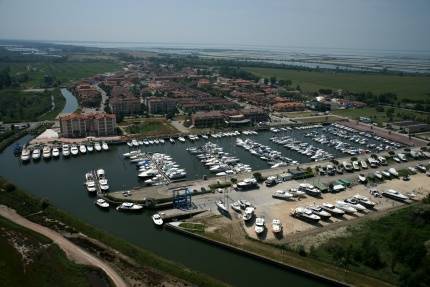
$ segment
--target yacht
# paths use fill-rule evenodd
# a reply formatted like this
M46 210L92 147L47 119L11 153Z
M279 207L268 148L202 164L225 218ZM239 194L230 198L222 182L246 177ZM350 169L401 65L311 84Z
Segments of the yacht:
M99 142L95 142L94 145L94 149L98 152L102 150L102 148Z
M399 192L392 189L389 189L383 192L382 193L383 196L396 200L404 202L405 201L409 199L408 197Z
M169 138L169 142L172 144L175 144L175 140L173 138Z
M165 140L163 139L159 139L160 144L164 144L165 142Z
M32 159L35 160L39 160L41 156L41 152L40 149L36 148L32 151Z
M42 155L43 159L47 160L51 158L51 150L49 146L44 146L42 150Z
M306 193L300 190L295 188L291 188L288 192L293 195L293 197L301 198L305 198L306 197Z
M28 148L23 148L21 153L21 157L20 158L22 162L28 162L30 159L31 155L30 150L26 149Z
M383 176L381 172L379 171L375 171L374 174L375 177L381 180L383 179Z
M360 203L359 201L353 198L348 198L343 201L347 203L358 211L365 211L366 209L366 207L361 204Z
M79 152L82 154L86 154L87 150L85 145L83 144L82 143L79 147Z
M154 169L148 169L150 170L145 170L139 173L138 176L139 177L143 179L146 179L151 178L159 174L158 170Z
M278 233L282 232L282 230L283 228L281 223L279 219L273 219L272 224L272 231L274 234L278 234Z
M360 166L358 161L353 161L352 163L354 171L359 171L360 170Z
M229 213L229 210L228 209L222 200L218 200L217 202L216 200L216 204L220 213Z
M130 212L135 212L142 211L143 207L143 206L139 204L135 204L130 202L125 202L115 208L119 211Z
M108 209L110 205L106 200L99 198L101 199L97 199L95 202L96 205L100 208L104 209Z
M185 142L185 138L183 137L178 137L178 140L183 143Z
M331 214L323 209L321 206L317 205L312 205L314 206L309 206L308 209L309 209L315 214L323 219L329 219L331 216Z
M86 148L88 152L93 152L94 150L94 148L92 144L87 144Z
M342 216L346 213L344 211L338 208L332 204L328 203L323 203L321 206L322 209L330 213L331 215L336 216Z
M350 172L354 171L353 170L353 165L352 167L351 163L344 161L342 164L345 171Z
M303 191L307 194L314 197L321 197L321 191L316 188L312 185L307 183L300 183L298 189L302 191Z
M52 156L57 159L60 155L60 152L58 147L54 147L52 150Z
M255 210L254 208L249 206L250 207L246 207L244 213L242 217L245 222L246 222L252 219L254 215L254 210Z
M424 171L425 173L427 169L426 168L423 164L420 164L416 165L416 170L417 170L424 173Z
M140 145L139 144L137 140L133 139L131 143L132 145L136 147Z
M360 160L361 167L364 169L368 169L368 167L367 163L363 160L361 162Z
M86 181L85 182L86 188L88 192L92 193L96 192L96 188L95 181L93 174L91 172L87 172L85 176Z
M367 177L363 174L359 174L358 177L359 182L364 184L367 183Z
M107 191L109 188L108 181L105 175L105 171L102 169L98 169L96 173L97 173L97 177L99 182L100 189L103 191Z
M63 145L62 146L62 153L63 157L67 158L68 157L70 156L70 149L69 145L65 144Z
M79 152L78 147L76 145L72 145L70 151L70 152L72 155L73 156L77 156Z
M307 221L314 222L316 223L317 222L321 219L321 217L315 214L309 209L301 207L298 207L293 210L291 215L294 217Z
M349 214L353 214L357 212L357 208L356 210L354 207L347 203L343 201L336 201L336 202L335 206L340 209L344 211L345 213Z
M230 204L231 208L237 212L239 212L240 214L241 210L241 207L239 201L237 201L235 202Z
M240 189L247 189L254 188L258 186L255 178L247 178L242 181L237 183L237 187Z
M257 235L262 234L265 230L265 219L261 217L257 217L255 223L255 231Z
M399 175L396 169L395 168L391 168L389 170L388 168L388 172L393 176L396 177L400 176Z
M391 174L388 170L384 170L380 172L382 173L381 174L385 177L389 179L390 177L391 179Z
M367 208L371 209L372 207L373 209L376 204L377 203L370 201L367 197L357 194L352 197L359 202L359 203Z
M152 214L152 219L155 225L158 226L162 226L163 224L163 220L161 216L159 216L161 215L157 213L153 215Z
M293 195L287 191L281 190L277 190L273 195L272 193L272 197L278 199L289 200L293 199Z
M105 151L109 150L108 144L106 142L102 142L102 149Z

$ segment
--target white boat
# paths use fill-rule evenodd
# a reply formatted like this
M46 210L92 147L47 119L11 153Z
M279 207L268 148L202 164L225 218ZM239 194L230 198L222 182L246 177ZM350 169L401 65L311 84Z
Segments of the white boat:
M70 156L70 149L69 145L65 144L63 145L62 146L62 153L63 157L67 158L68 157Z
M361 167L364 169L368 169L368 166L364 160L362 160L361 162L360 160Z
M308 209L309 209L316 215L324 219L329 219L331 216L331 214L323 209L321 206L317 205L312 205L314 206L309 206Z
M281 223L279 219L273 219L272 224L272 232L276 234L280 233L280 231L281 233L283 228Z
M354 195L353 198L357 200L359 203L367 208L372 208L377 204L371 201L366 197L358 194Z
M95 142L94 145L94 149L98 152L102 150L102 148L99 142Z
M109 150L108 144L106 142L102 142L102 149L105 151Z
M355 171L359 171L360 170L360 166L358 161L354 161L352 162L353 168Z
M154 169L148 169L150 170L146 170L139 173L138 176L139 177L143 179L151 178L159 174L158 170Z
M40 149L36 148L32 151L32 159L35 160L39 160L41 156L41 152Z
M265 219L261 217L257 217L255 223L255 232L258 234L262 234L265 230Z
M58 147L54 147L52 150L52 155L54 158L58 158L60 156L60 152Z
M241 209L239 201L237 201L235 202L230 204L231 208L237 212L239 212L240 214L241 210Z
M323 203L320 207L334 216L342 216L346 213L344 211L338 208L332 204L328 203Z
M157 213L153 215L152 214L152 219L155 225L158 226L162 226L163 224L163 220L161 216L159 216L161 215Z
M287 191L281 190L276 190L278 191L274 191L276 192L272 194L272 197L278 199L289 200L293 199L293 195Z
M70 153L73 155L71 156L75 156L78 155L79 151L77 146L76 145L72 145L70 151Z
M136 147L140 145L139 144L137 140L133 139L131 143L132 145Z
M87 150L85 144L84 146L83 144L79 146L79 152L82 154L86 154Z
M125 202L115 208L119 211L125 211L134 212L141 211L143 208L143 206L139 204L135 204L130 202Z
M367 177L363 174L359 174L358 177L359 182L365 184L367 181Z
M356 209L349 204L343 201L336 201L336 202L335 206L340 209L344 211L344 212L349 214L353 214L357 212L357 209Z
M93 174L91 172L87 172L89 173L86 173L85 178L86 179L85 183L87 191L91 193L96 192L96 188L95 181Z
M393 176L396 177L400 176L399 175L396 169L395 168L391 168L389 170L388 168L388 172Z
M382 191L382 195L389 198L400 201L405 201L409 199L410 198L397 191L392 189L389 189L383 192Z
M257 186L257 182L255 178L247 178L242 181L238 183L237 182L237 187L241 189L248 189L253 188Z
M222 200L218 200L217 202L216 200L216 204L218 208L221 213L229 213L229 212L228 208L227 208Z
M175 144L175 140L173 138L169 138L169 142L172 144Z
M348 198L343 201L347 203L358 211L365 211L366 209L366 207L360 204L359 201L353 198Z
M376 178L381 179L383 178L383 176L381 172L379 171L375 171L374 174Z
M87 144L87 146L86 147L88 152L93 152L94 150L94 148L92 144Z
M99 183L100 188L102 191L106 191L109 190L108 180L106 179L105 172L103 169L98 169L97 171L97 175Z
M244 221L248 221L252 219L254 215L254 210L255 210L254 208L249 206L250 207L246 207L244 213L242 217Z
M178 140L183 143L184 142L186 141L184 137L178 137Z
M133 147L133 146L132 142L128 142L126 143L129 147Z
M51 148L48 146L44 146L42 151L42 155L43 159L50 159L51 157Z
M21 158L20 156L21 161L26 162L30 160L31 155L30 150L26 149L27 148L23 148L21 152Z
M106 201L105 200L100 198L101 199L97 199L95 202L96 205L100 208L105 209L109 208L110 204Z
M391 174L392 173L388 172L388 170L383 170L385 171L381 171L381 173L384 177L389 178L391 178Z
M293 197L301 198L305 198L306 197L306 193L302 191L295 188L293 188L288 191L288 192L293 195Z
M297 207L292 211L291 215L297 218L307 221L314 222L318 222L321 218L317 215L315 214L309 209L301 207Z

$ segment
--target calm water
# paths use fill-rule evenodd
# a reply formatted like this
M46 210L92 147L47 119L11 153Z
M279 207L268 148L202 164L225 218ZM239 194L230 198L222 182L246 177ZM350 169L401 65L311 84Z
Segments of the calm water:
M66 102L66 103L63 109L62 113L69 113L73 112L78 108L78 104L77 100L70 91L62 87L61 92L64 98L65 96Z

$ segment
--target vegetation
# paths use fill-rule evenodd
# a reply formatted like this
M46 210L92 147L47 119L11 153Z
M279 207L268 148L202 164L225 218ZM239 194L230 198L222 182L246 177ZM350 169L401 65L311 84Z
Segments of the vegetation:
M90 269L84 266L78 265L68 260L65 254L49 239L13 223L0 216L0 228L2 231L0 234L0 277L3 286L45 286L49 285L62 286L91 286L88 276ZM31 249L26 254L29 263L24 263L21 255L11 242L14 239L19 245Z
M185 222L181 222L183 223L180 223L179 227L186 229L188 231L200 233L204 233L205 229L205 225L200 223Z
M231 186L232 184L229 182L222 182L218 181L217 183L211 184L209 186L210 189L213 190L220 188L226 188Z
M126 121L124 124L131 124L126 127L126 132L134 134L140 134L144 136L152 136L165 135L174 134L178 132L166 119L162 118L147 118L141 119L134 120L130 123Z
M424 203L394 212L380 219L366 222L354 228L349 228L348 236L334 238L322 245L311 250L310 255L315 258L351 270L364 273L392 283L404 286L428 286L430 282L430 255L428 251L428 241L430 237L430 205Z
M314 71L304 71L289 69L263 68L253 67L247 67L246 70L260 77L268 78L273 76L278 79L287 80L291 80L293 86L299 85L303 91L310 92L315 92L321 89L331 89L335 90L340 89L347 90L353 92L372 92L373 94L396 93L399 99L420 100L427 100L430 92L428 85L430 78L427 76L408 76L362 73L358 73L326 71L322 72Z
M153 268L172 275L187 281L197 286L225 286L222 283L200 273L191 270L185 267L162 258L150 252L119 238L114 237L99 230L57 209L51 205L45 200L38 199L27 194L17 188L0 177L0 203L15 209L18 213L24 216L31 214L35 214L31 216L31 220L40 224L51 227L44 217L46 217L60 221L69 227L68 232L80 232L101 242L117 250L133 259L142 266ZM40 215L34 213L44 210Z

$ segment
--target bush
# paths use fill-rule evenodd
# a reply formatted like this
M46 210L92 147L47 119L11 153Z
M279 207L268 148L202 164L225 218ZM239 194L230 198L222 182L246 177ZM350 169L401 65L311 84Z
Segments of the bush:
M231 182L234 184L235 184L239 181L235 178L231 178Z
M16 189L15 185L11 183L5 183L3 187L5 191L10 192L15 191Z
M257 181L258 182L260 183L264 181L265 179L260 172L255 172L253 175L254 177Z

